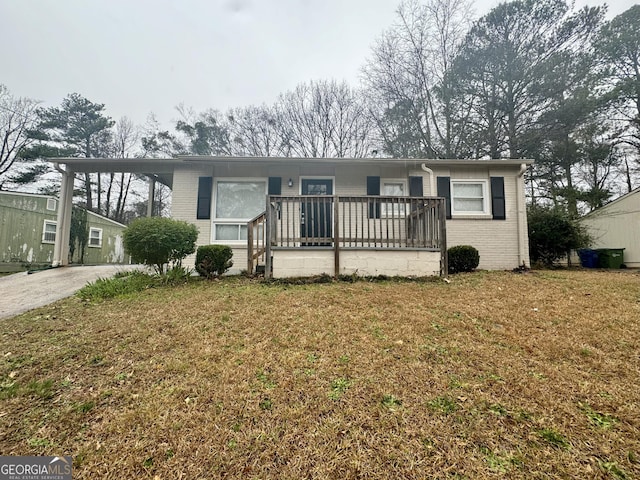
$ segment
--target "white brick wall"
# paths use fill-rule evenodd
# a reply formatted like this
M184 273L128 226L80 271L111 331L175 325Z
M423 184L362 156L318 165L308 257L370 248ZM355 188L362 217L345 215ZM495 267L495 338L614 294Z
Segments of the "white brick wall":
M340 250L340 274L366 276L376 276L380 275L395 276L432 276L440 274L440 253L427 251L359 250ZM301 277L325 274L334 275L334 250L317 250L311 249L289 250L277 250L273 250L273 278Z
M334 193L346 195L366 195L366 176L375 175L384 178L406 178L411 175L422 175L424 195L436 195L430 187L436 183L420 168L420 161L395 167L379 166L362 167L356 164L336 165L263 165L253 168L231 165L211 167L204 164L186 165L176 168L174 175L172 217L194 223L199 229L198 245L211 244L211 220L196 220L198 176L211 176L215 178L234 177L257 177L280 176L282 180L282 194L287 195L299 195L299 178L306 176L323 176L335 178ZM434 176L448 176L452 178L487 179L491 176L504 176L507 220L477 219L452 219L447 221L447 247L463 244L472 245L480 251L480 269L512 269L519 265L519 247L518 216L521 216L523 255L529 265L528 242L526 238L526 219L524 193L520 201L520 212L516 200L516 182L523 180L516 177L518 166L489 169L482 165L475 167L433 167ZM246 269L246 247L234 246L234 273ZM326 264L313 264L318 259L306 249L300 251L296 261L303 261L308 256L309 268L322 274ZM195 256L186 259L186 265L192 266ZM292 189L286 185L290 177L294 183ZM333 272L333 259L328 263ZM278 268L276 261L273 268Z
M183 220L196 225L199 231L197 246L210 244L211 232L211 220L197 220L196 216L198 185L198 178L201 176L211 176L212 172L210 167L191 166L187 165L186 166L175 169L173 180L172 217L177 220ZM193 268L195 261L195 254L187 257L183 263L186 267Z

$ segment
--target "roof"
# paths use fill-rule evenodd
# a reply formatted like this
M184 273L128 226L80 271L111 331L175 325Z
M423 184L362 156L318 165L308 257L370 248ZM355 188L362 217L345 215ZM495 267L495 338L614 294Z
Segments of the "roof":
M534 160L524 159L432 159L410 158L390 158L374 157L352 158L324 158L302 157L236 157L214 156L193 156L181 156L175 157L185 163L209 163L213 164L226 163L244 164L267 163L297 163L301 164L318 163L341 164L347 163L356 164L400 164L405 165L412 164L418 166L422 164L429 166L448 165L446 166L457 165L468 166L472 165L513 166L519 166L523 164L532 164Z
M144 174L170 187L173 180L172 176L176 166L195 163L218 164L231 164L244 165L289 163L306 164L322 163L329 164L345 164L343 163L370 165L413 165L417 167L423 164L430 167L443 165L448 166L517 166L533 164L533 160L527 159L453 159L449 160L439 159L403 158L312 158L290 157L245 157L185 155L172 158L88 158L64 157L47 159L47 161L58 164L64 164L69 171L78 172L127 172Z
M612 208L618 204L621 203L638 194L640 194L640 187L639 187L627 193L596 209L583 216L580 220L587 219L593 216L601 215L601 214L605 213L608 209Z

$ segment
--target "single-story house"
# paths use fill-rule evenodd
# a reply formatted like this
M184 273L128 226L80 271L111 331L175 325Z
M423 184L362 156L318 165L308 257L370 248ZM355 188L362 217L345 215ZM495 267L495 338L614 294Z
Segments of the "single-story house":
M43 265L52 263L55 243L57 236L57 219L59 203L58 199L52 196L17 192L0 191L0 271L16 271L27 265ZM125 256L122 240L122 232L125 226L95 213L87 211L88 240L83 258L85 264L123 263L129 258ZM78 263L80 259L80 252L77 248L70 262Z
M70 186L74 172L132 171L149 175L172 188L172 217L196 224L199 230L198 245L223 244L233 247L235 272L263 270L274 277L305 276L319 274L395 275L416 276L446 274L446 248L465 243L479 249L481 269L510 269L529 264L526 210L523 176L531 160L447 160L368 158L367 159L181 156L170 159L90 159L62 158L54 160L65 167L61 198L70 198ZM54 261L62 261L65 256L60 254ZM193 256L185 263L193 265Z
M580 221L594 241L591 246L595 248L620 249L624 248L623 262L628 267L636 268L640 267L640 187L601 207L584 216Z

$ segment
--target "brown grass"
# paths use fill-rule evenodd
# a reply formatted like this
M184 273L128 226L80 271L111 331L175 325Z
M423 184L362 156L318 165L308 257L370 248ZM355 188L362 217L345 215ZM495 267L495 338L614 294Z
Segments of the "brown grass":
M633 273L568 271L524 273L479 273L452 277L452 283L367 282L308 285L269 285L237 279L145 291L137 296L89 304L74 298L0 323L0 453L4 455L73 455L75 478L185 478L640 478L640 277Z

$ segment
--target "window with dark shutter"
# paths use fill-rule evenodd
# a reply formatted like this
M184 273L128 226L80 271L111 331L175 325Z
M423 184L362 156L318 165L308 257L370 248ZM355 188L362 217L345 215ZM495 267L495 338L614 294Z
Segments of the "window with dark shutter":
M367 196L380 196L380 176L367 176ZM381 213L380 202L369 198L369 218L380 218Z
M197 208L197 212L196 219L211 219L211 206L213 178L211 177L199 177L198 185Z
M271 195L281 195L282 186L282 181L281 177L269 177L268 180L268 194Z
M506 211L504 187L504 177L491 177L491 196L492 214L494 220L506 220Z
M409 197L423 197L423 177L419 176L409 176Z
M446 218L451 220L451 196L450 177L443 177L437 176L437 196L445 198L446 202Z

